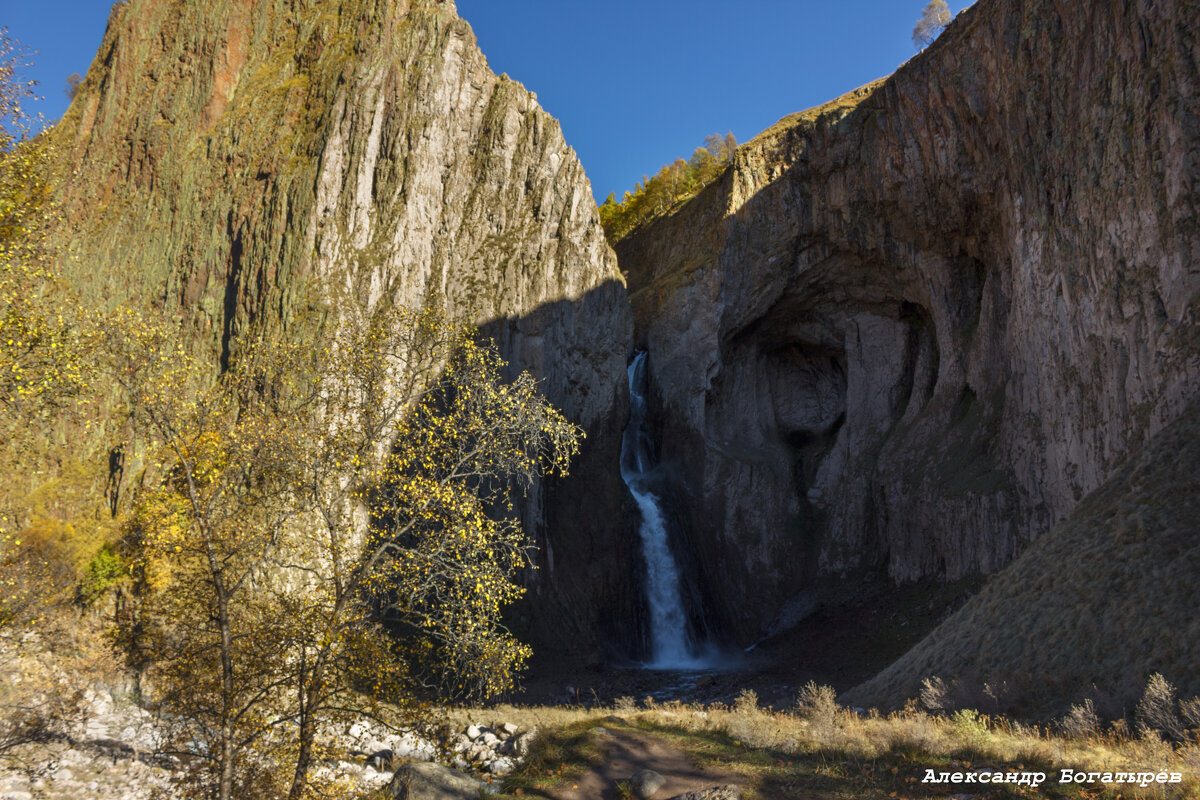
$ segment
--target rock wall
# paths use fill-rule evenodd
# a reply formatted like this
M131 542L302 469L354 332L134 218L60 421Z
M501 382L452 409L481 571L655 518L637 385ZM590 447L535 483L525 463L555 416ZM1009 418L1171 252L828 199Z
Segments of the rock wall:
M1181 413L1200 386L1200 219L1199 4L1191 0L1056 3L1049 0L982 0L960 14L936 42L889 77L815 110L787 118L740 149L728 172L702 194L625 238L616 249L629 278L638 345L648 348L666 468L715 612L744 644L777 631L817 604L827 576L883 573L895 582L968 576L1000 569L1106 479L1120 460Z
M636 594L627 581L636 553L616 512L625 494L618 473L619 434L627 411L623 369L632 327L625 288L601 229L590 185L556 122L521 85L491 71L469 27L446 0L180 0L133 0L115 5L104 42L70 109L53 134L63 149L65 222L58 236L71 247L60 268L96 306L150 302L216 358L225 358L235 337L252 329L300 339L313 334L305 318L316 292L369 309L381 303L438 307L479 324L512 363L542 379L544 393L589 435L571 478L533 487L521 510L528 529L541 545L542 569L529 576L534 594L523 615L524 627L544 640L591 649L627 634Z

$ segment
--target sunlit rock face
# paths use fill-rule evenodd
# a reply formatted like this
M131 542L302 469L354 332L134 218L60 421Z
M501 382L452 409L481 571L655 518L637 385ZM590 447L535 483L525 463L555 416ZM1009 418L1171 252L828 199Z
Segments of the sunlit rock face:
M787 608L808 605L823 576L882 574L898 582L989 573L1005 565L1109 475L1120 460L1177 416L1200 385L1200 335L1196 311L1200 277L1200 143L1195 6L1190 2L1057 4L1044 0L985 0L962 12L937 42L890 77L818 109L788 118L741 148L725 176L697 197L626 238L616 249L629 278L639 347L647 347L665 468L675 474L676 502L724 627L746 643L773 631Z
M307 318L315 291L336 304L433 306L480 325L516 369L531 370L550 399L589 434L570 478L533 486L519 511L540 547L540 569L528 576L534 600L518 613L520 626L547 641L586 650L623 638L636 593L628 582L636 552L617 512L624 496L617 467L621 431L627 412L624 370L632 327L625 287L599 224L590 184L556 122L520 84L494 74L452 2L385 0L265 3L254 0L132 1L115 6L103 45L69 112L54 134L64 149L66 220L57 238L72 247L61 268L95 305L151 303L168 317L176 317L218 364L240 334L252 331L303 339L314 334Z

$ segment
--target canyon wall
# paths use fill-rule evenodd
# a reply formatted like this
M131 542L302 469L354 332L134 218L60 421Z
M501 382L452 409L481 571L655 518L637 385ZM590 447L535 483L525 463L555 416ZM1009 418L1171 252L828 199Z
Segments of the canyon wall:
M630 287L638 346L648 349L663 463L711 611L742 645L782 630L818 606L844 576L875 576L897 582L968 577L1001 569L1105 480L1119 463L1181 413L1200 387L1200 105L1200 51L1195 0L1058 3L1047 0L982 0L960 14L936 42L887 78L815 110L789 117L742 147L719 182L623 239L616 248Z
M65 119L53 132L60 147L65 221L56 236L66 245L60 269L95 307L150 304L219 364L238 336L252 330L303 341L312 336L311 311L332 305L433 307L478 324L512 364L541 378L543 392L589 435L569 478L534 485L522 503L521 516L540 547L540 569L530 574L531 598L518 613L518 622L540 642L596 651L604 642L629 641L637 593L630 583L636 552L618 514L594 510L619 507L625 495L617 470L620 433L627 411L624 367L632 328L625 288L601 229L589 182L556 122L521 85L491 71L467 24L445 0L180 0L133 0L115 5L102 46Z

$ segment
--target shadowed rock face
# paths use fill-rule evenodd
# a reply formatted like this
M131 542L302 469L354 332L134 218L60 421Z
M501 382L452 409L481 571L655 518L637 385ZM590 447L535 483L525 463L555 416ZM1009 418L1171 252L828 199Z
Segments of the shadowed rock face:
M1122 458L1177 416L1200 386L1200 343L1196 315L1200 276L1200 85L1195 1L1054 4L1048 0L982 0L959 16L936 43L889 78L818 109L788 118L743 147L724 178L691 201L626 238L616 249L629 278L639 346L648 347L662 441L662 462L676 476L676 510L683 514L717 614L745 643L778 629L818 576L883 571L896 582L997 571L1100 484Z
M952 687L948 700L979 704L985 683L999 688L993 703L1036 713L1061 713L1085 697L1094 697L1102 715L1116 717L1136 705L1150 675L1158 671L1179 687L1180 698L1200 693L1200 623L1195 612L1195 577L1200 567L1200 538L1196 534L1200 511L1200 398L1116 468L1108 480L1078 504L1066 520L1038 538L1017 560L992 578L974 597L892 665L842 698L851 704L897 707L920 692L922 679L939 675Z
M311 337L312 326L303 319L313 290L369 308L380 302L439 307L483 326L513 365L542 379L545 395L590 434L571 479L532 487L520 513L542 547L542 569L530 575L534 598L525 615L526 628L582 649L596 647L605 633L617 640L634 604L628 580L634 552L616 512L624 495L618 472L619 432L627 415L624 369L632 322L623 282L602 232L589 182L556 123L521 85L493 73L451 1L411 0L161 2L135 0L115 6L103 45L69 112L53 133L69 155L63 193L69 218L58 235L74 249L61 268L95 305L151 302L221 359L239 334L257 330L280 336Z

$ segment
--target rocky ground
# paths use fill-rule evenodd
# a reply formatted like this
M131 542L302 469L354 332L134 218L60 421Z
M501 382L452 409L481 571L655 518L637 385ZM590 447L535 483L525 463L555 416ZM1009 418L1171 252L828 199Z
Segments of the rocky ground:
M173 760L157 754L158 740L153 716L133 703L115 701L111 692L91 689L84 693L79 706L78 726L53 732L40 740L19 745L5 752L0 764L0 800L33 800L37 798L108 798L112 800L138 800L169 791L172 781Z
M160 728L154 715L109 689L88 689L81 701L78 727L14 747L0 756L0 800L34 800L66 798L73 800L144 800L182 797L173 788L179 776L180 760L160 752ZM410 731L389 731L365 719L331 735L343 757L320 766L313 775L356 790L374 790L395 785L392 793L402 797L421 797L405 790L414 763L433 762L439 750L433 742ZM447 743L460 776L481 788L511 772L528 753L538 734L536 729L523 730L510 722L493 726L467 725Z
M159 752L158 726L153 715L131 702L114 699L110 692L90 690L86 698L87 721L74 736L22 745L0 767L0 800L160 800L184 797L176 787L181 762ZM329 780L357 795L383 789L400 800L474 800L481 795L500 791L500 781L526 759L539 735L536 727L524 729L513 723L466 725L447 742L453 768L436 762L436 744L411 732L388 732L367 721L359 721L337 736L346 757L320 766L313 776ZM629 796L686 800L738 800L741 791L730 782L738 776L695 765L682 751L657 737L630 730L614 716L615 727L594 726L588 733L601 756L595 765L551 793L556 800L578 800Z

